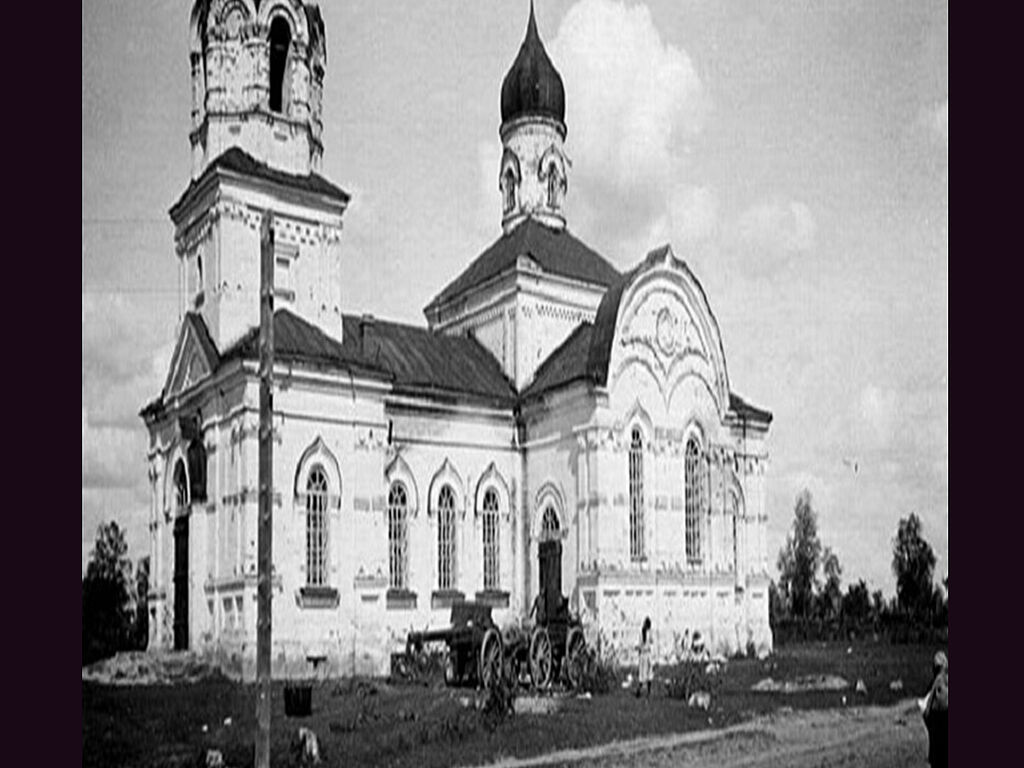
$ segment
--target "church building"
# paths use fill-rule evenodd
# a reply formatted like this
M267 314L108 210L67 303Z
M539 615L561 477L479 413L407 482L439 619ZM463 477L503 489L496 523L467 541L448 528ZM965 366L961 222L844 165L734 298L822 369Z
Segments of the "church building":
M332 674L385 674L411 629L447 627L453 602L486 602L499 625L527 622L536 596L555 584L584 623L588 641L633 662L642 622L651 617L656 659L669 659L697 631L712 650L727 654L771 650L766 551L766 443L772 416L732 391L718 323L698 278L668 244L656 247L623 273L571 232L563 206L569 187L564 84L540 39L532 8L521 47L501 85L497 182L502 194L501 233L426 305L424 327L352 313L340 300L348 263L342 222L351 196L321 175L323 85L327 65L325 23L317 5L299 0L196 0L191 18L192 180L171 209L179 271L180 333L163 389L141 412L149 437L151 575L149 647L204 652L247 679L255 676L256 633L261 219L270 211L274 227L273 558L273 669L276 676L306 675L316 660ZM540 567L541 546L552 540L558 562Z

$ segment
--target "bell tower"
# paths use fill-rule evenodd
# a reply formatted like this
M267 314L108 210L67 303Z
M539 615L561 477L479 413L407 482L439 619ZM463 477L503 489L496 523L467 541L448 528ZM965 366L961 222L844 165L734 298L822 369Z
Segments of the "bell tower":
M235 145L259 161L288 173L303 174L319 170L322 153L322 94L326 60L326 47L323 20L317 5L294 0L195 0L190 21L191 39L192 125L190 136L192 151L192 178L198 178L211 160Z
M539 37L532 3L525 37L513 65L505 77L501 89L501 124L499 132L503 147L499 176L499 188L503 194L502 227L506 234L530 216L552 229L563 230L566 223L562 207L568 184L567 173L570 163L564 152L564 143L567 130L564 122L565 106L564 86Z
M321 115L326 46L324 23L318 5L300 0L195 0L191 17L192 152L191 183L170 210L179 265L179 312L200 314L215 345L222 351L259 324L260 222L265 211L274 213L275 309L287 309L339 340L342 335L340 234L349 195L317 173L323 152Z

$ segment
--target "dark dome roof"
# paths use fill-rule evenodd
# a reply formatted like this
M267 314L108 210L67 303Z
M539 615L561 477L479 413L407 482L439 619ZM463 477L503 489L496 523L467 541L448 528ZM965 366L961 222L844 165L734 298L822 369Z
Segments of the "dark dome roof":
M515 61L503 81L501 93L501 115L503 123L525 115L541 115L564 122L565 98L563 82L548 56L538 35L532 3L526 35Z

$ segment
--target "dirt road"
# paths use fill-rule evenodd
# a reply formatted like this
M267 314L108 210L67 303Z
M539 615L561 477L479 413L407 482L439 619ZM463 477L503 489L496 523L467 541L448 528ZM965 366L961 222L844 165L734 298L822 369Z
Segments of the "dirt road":
M502 761L491 765L502 767L570 765L574 768L611 768L616 765L637 768L667 768L671 766L714 766L718 768L840 768L927 768L927 735L914 700L907 700L891 707L870 707L820 711L782 712L729 728L638 739L579 750L566 750L530 759Z

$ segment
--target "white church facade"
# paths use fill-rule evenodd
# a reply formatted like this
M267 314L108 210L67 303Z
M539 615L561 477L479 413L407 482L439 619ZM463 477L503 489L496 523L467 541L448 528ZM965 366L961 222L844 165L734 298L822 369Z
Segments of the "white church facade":
M669 659L685 635L699 631L714 651L729 653L770 650L765 491L770 414L743 401L730 387L720 330L698 279L668 246L657 247L625 274L569 232L562 208L568 189L563 82L542 46L532 12L522 46L500 89L502 157L495 159L503 202L502 233L425 307L426 327L348 314L340 299L347 259L342 221L350 196L318 173L322 152L321 95L326 66L325 29L318 7L298 0L197 0L192 16L192 182L171 209L180 273L181 331L162 392L140 412L149 433L151 571L150 648L206 652L240 675L255 675L259 393L258 364L260 221L268 210L274 222L273 674L304 675L316 659L333 674L385 674L411 629L447 627L453 601L487 602L498 624L525 621L540 589L539 542L561 541L561 588L591 639L631 660L644 617L652 619L656 658Z

